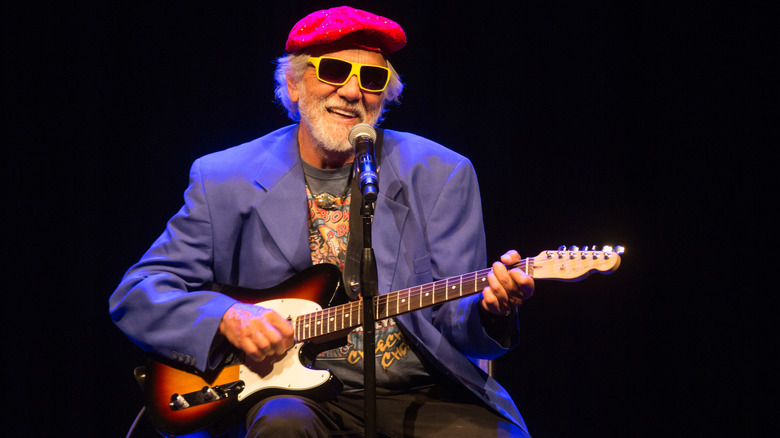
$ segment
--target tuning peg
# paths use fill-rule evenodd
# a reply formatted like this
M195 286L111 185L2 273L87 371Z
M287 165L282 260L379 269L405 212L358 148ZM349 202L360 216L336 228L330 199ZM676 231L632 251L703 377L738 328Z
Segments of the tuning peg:
M579 251L579 247L575 245L572 245L569 249L570 251L574 251L575 252Z
M558 247L558 251L565 251L567 249L566 245L562 245Z
M613 248L612 246L606 245L603 248L605 258L608 259L611 255L613 253L620 255L624 253L624 247L618 245Z

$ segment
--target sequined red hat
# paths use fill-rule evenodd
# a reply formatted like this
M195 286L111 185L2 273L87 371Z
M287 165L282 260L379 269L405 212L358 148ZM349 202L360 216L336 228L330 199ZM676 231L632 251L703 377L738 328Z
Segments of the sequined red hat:
M291 29L285 48L289 54L311 46L326 44L339 41L368 50L390 54L404 47L406 43L406 36L402 28L394 21L365 11L346 6L313 12L302 19Z

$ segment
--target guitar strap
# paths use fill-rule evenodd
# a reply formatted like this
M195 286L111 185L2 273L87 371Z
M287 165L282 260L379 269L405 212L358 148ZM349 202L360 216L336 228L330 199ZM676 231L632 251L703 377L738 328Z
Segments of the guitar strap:
M360 262L362 257L363 245L363 235L361 210L362 204L362 195L356 175L353 175L351 185L351 193L349 227L349 234L342 277L345 289L348 296L352 299L356 298L359 290L360 272ZM382 147L383 133L383 129L376 129L377 135L374 146L378 172L381 165L380 160Z

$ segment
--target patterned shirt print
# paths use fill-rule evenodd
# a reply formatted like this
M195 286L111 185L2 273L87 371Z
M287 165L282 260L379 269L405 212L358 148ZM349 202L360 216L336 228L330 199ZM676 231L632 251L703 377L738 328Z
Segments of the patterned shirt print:
M309 216L309 241L313 264L330 263L337 266L343 271L348 236L350 203L351 195L347 195L346 198L335 198L334 208L328 209L321 208L315 200L307 186L306 190L310 215Z

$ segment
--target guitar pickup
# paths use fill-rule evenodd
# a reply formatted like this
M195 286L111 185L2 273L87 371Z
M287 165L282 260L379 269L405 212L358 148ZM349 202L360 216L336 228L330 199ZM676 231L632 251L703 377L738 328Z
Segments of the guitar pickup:
M229 398L238 395L245 387L245 382L238 381L211 387L206 385L200 390L184 394L175 393L171 396L171 400L169 404L171 410L176 411L185 409Z

